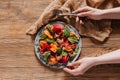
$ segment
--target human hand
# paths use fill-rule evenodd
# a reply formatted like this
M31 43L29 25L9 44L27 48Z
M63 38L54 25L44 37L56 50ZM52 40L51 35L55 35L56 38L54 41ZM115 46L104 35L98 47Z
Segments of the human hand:
M81 20L79 20L79 17L87 17L89 19L97 20L101 20L102 18L103 10L98 9L86 6L87 7L80 8L72 12L78 14L78 17L76 18L76 22L80 21L81 24Z
M87 70L93 66L95 66L97 63L97 57L86 57L88 58L84 58L72 63L69 65L68 66L68 67L64 68L63 70L75 76L79 75L83 75ZM75 67L77 68L71 69L69 67L69 66L71 67ZM76 66L77 66L78 67L76 67Z

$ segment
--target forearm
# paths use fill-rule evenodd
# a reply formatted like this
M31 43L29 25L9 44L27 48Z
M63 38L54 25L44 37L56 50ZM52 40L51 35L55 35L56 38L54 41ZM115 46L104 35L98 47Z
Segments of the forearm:
M107 9L102 11L102 17L101 15L102 19L120 19L120 7L116 7L118 8Z
M120 49L115 51L99 56L100 57L96 57L96 65L103 64L107 64L120 63Z

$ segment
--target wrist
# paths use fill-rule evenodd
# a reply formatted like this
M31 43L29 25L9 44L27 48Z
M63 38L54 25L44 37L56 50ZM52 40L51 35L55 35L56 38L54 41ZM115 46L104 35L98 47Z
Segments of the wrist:
M101 19L106 19L106 17L107 11L105 10L101 10L101 11L100 15Z
M105 9L107 10L102 10L101 13L101 18L104 19L110 19L108 18L112 16L108 15L111 13L109 9Z
M94 65L100 65L102 63L100 57L95 57L94 60Z
M93 65L91 66L95 66L100 64L100 62L99 57L92 57L92 59Z

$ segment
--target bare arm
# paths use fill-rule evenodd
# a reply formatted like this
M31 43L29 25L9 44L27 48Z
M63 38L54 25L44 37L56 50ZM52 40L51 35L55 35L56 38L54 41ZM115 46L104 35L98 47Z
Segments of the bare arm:
M116 63L120 63L120 49L115 51L114 51L107 54L105 54L101 56L97 57L97 64L107 64Z
M77 65L77 68L73 69L68 68L64 68L64 72L65 71L75 76L77 75L81 75L85 73L88 69L96 65L103 64L107 64L120 63L120 49L115 51L99 56L100 57L90 57L84 58L70 64L71 65L68 65L73 67Z
M76 21L80 21L82 20L78 20L80 19L78 17L86 17L94 20L108 19L120 19L120 7L109 9L107 9L103 10L90 7L86 6L87 7L80 8L72 12L78 14L78 16L77 19L76 17Z
M102 18L105 19L120 19L120 7L115 8L110 9L102 10Z
M69 66L78 66L73 69L68 68L64 68L64 72L65 71L71 74L76 76L77 75L81 75L85 73L88 69L96 65L103 64L111 64L120 63L120 49L115 51L96 57L90 57L84 58L70 64ZM82 17L87 17L91 19L97 20L106 19L120 19L120 7L109 9L103 10L97 9L90 7L82 7L84 8L79 8L79 9L73 12L73 13L77 13L78 15L79 16L76 18L76 21L80 21L80 22L81 24L81 20L79 20L79 18L78 17Z

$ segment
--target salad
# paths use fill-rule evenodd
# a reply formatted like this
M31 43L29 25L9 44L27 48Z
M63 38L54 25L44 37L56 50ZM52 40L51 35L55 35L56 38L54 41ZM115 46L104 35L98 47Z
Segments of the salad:
M54 23L56 24L47 24L43 30L41 36L40 34L39 47L40 55L42 55L42 56L47 63L47 64L51 65L60 64L64 64L68 62L71 62L74 58L78 52L79 48L79 46L77 45L79 41L79 37L75 34L75 32L70 29L68 24L67 26L65 23L65 25L58 23Z

